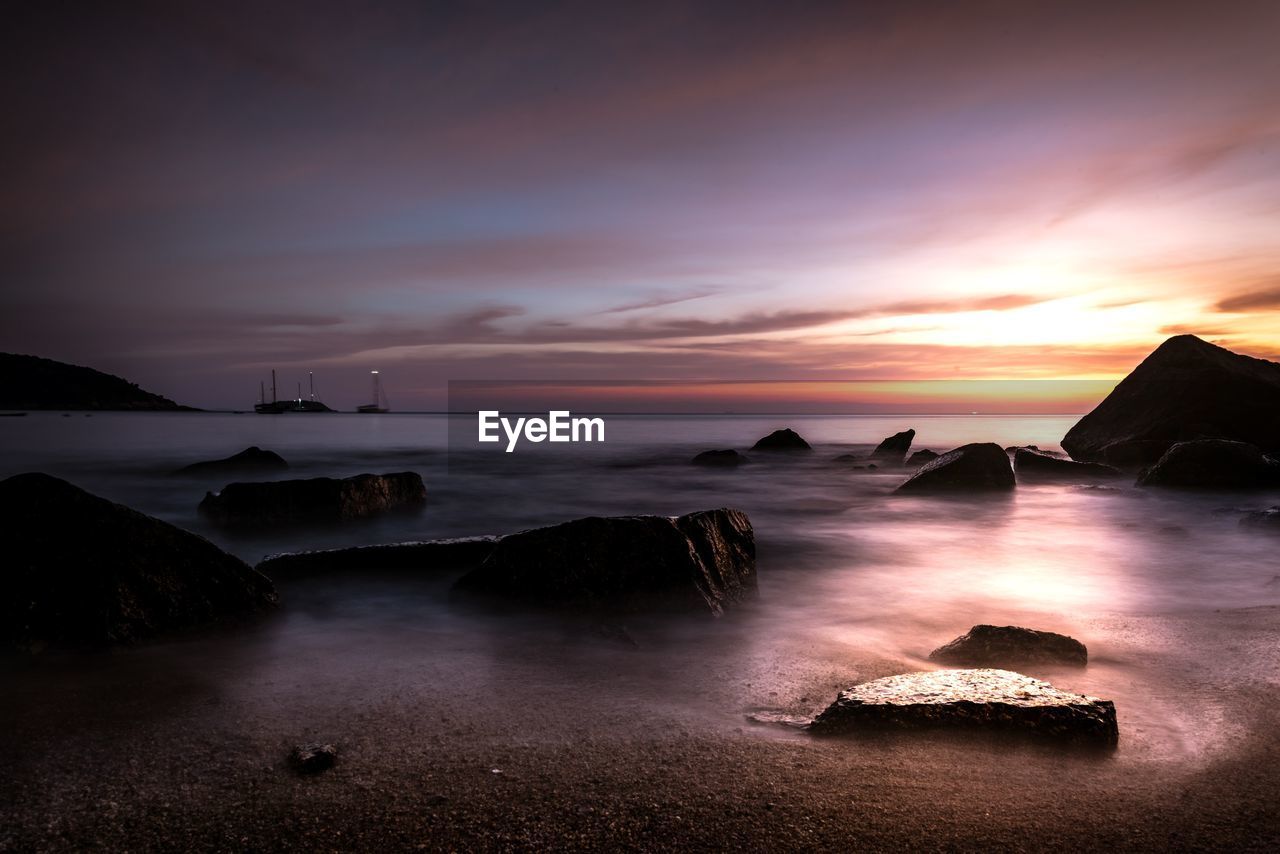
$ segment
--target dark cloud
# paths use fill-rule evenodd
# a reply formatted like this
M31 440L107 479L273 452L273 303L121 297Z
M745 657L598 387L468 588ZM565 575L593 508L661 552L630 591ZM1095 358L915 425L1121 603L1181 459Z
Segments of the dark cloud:
M1244 312L1280 310L1280 283L1272 283L1256 289L1235 294L1218 301L1215 306L1218 311L1227 312Z

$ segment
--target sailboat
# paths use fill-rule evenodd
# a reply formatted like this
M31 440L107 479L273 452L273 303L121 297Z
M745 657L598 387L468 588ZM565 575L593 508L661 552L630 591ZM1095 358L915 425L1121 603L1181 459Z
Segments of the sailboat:
M310 391L309 398L303 399L300 383L298 383L298 395L295 399L287 400L279 400L277 396L277 390L276 371L272 369L272 400L268 402L265 396L265 384L260 382L260 402L255 405L255 412L259 414L310 413L334 411L319 400L316 396L314 384L314 374L309 372L309 381Z
M373 413L386 413L390 411L387 399L381 387L379 372L378 370L371 371L372 383L372 403L361 405L357 407L357 412L366 414Z

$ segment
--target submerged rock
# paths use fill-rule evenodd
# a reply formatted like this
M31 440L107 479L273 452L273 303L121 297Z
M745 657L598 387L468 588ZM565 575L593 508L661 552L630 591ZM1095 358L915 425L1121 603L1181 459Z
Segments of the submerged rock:
M733 449L725 449L721 450L709 450L698 453L690 462L694 465L713 467L734 467L748 463L750 459Z
M1280 364L1238 354L1189 335L1181 335L1166 340L1137 367L1096 408L1072 427L1061 442L1073 458L1122 465L1147 463L1176 442L1202 438L1218 438L1252 443L1266 452L1280 452Z
M800 451L811 450L810 444L789 427L775 431L757 441L753 446L753 450L768 451Z
M289 757L290 763L299 773L308 774L316 774L332 768L336 762L338 751L334 744L309 743L295 746L291 751Z
M916 434L915 429L909 429L884 439L872 453L871 459L884 464L901 465L905 459Z
M252 446L232 456L218 460L198 462L182 467L173 473L180 475L194 475L278 471L288 469L288 463L279 455L271 451L264 450L256 446Z
M199 506L200 512L222 525L264 526L310 522L335 522L372 516L394 510L417 507L425 502L426 492L421 477L412 471L379 475L363 474L342 479L326 478L263 482L239 482L230 484L218 493L209 492Z
M727 605L753 593L756 587L755 542L750 520L740 510L718 509L679 516L591 517L502 537L483 563L463 576L456 585L459 591L518 599L528 604L581 607L614 611L637 611L657 606L720 614Z
M1065 635L1013 626L976 625L969 632L936 649L929 655L929 659L940 663L984 667L1035 664L1060 664L1083 666L1087 663L1087 649L1083 643Z
M1100 463L1086 462L1079 462L1028 448L1018 448L1014 453L1014 463L1017 475L1026 479L1049 480L1094 480L1119 478L1125 476L1118 468Z
M1211 439L1176 443L1152 466L1141 473L1137 484L1145 486L1221 489L1248 489L1280 486L1280 460L1264 455L1256 446L1241 442Z
M912 467L918 467L926 463L935 459L940 455L936 452L929 449L923 449L912 453L906 462L906 465Z
M1011 490L1016 484L1009 457L999 445L992 443L973 443L950 451L923 465L896 491L910 493Z
M809 730L816 734L833 734L880 730L961 729L1019 732L1069 741L1114 745L1118 740L1118 726L1113 702L1059 690L1048 683L1001 669L969 669L910 673L867 682L841 692L833 703L813 720Z
M399 572L426 573L475 568L480 565L498 542L497 536L478 537L384 544L327 550L307 551L269 555L254 568L271 578L287 575L307 575L349 571Z
M41 473L27 473L0 481L0 515L5 521L0 541L5 559L0 574L6 593L0 600L0 631L7 646L35 652L47 646L93 647L128 642L263 611L277 604L274 588L268 579L203 538L136 511L91 494L63 480Z
M1280 532L1280 505L1266 509L1247 513L1241 518L1241 524L1245 525L1267 527Z

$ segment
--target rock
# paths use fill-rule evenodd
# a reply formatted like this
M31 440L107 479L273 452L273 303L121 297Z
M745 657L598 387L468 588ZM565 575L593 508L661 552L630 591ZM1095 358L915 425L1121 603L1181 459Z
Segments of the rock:
M694 465L713 467L736 467L748 463L750 459L733 449L726 449L722 450L709 450L698 453L690 462Z
M1256 446L1241 442L1212 439L1177 442L1155 464L1141 473L1137 484L1145 486L1221 489L1248 489L1280 486L1280 461L1265 455Z
M0 481L0 515L5 522L0 538L5 594L0 603L0 627L5 645L35 652L47 646L94 647L125 643L264 611L277 604L272 582L200 536L89 493L65 481L42 473L27 473Z
M1015 478L1008 456L999 445L992 443L974 443L952 450L921 466L897 491L908 493L1009 490L1015 487Z
M883 440L872 453L871 458L883 464L902 465L910 448L916 434L913 428L897 433Z
M1121 458L1133 458L1140 450L1150 460L1177 442L1203 438L1218 438L1252 443L1268 453L1280 453L1280 364L1237 354L1190 335L1179 335L1164 342L1137 367L1096 408L1072 427L1061 442L1073 459L1121 464Z
M762 438L755 443L752 450L769 451L802 451L811 450L810 444L788 427L776 431Z
M299 773L308 774L316 774L332 768L336 762L338 750L334 744L309 743L295 746L291 751L289 757L290 763Z
M252 446L230 457L218 460L198 462L182 467L173 473L179 475L196 475L264 472L284 470L288 468L288 463L279 455L271 451L265 451L256 446Z
M844 453L833 458L833 462L845 464L864 463L866 459L854 453Z
M310 522L335 522L372 516L393 510L413 508L425 503L426 491L420 476L412 471L379 475L363 474L342 479L322 478L265 482L233 482L217 493L209 492L199 506L199 511L221 525L264 526Z
M1014 454L1014 463L1017 475L1022 479L1051 480L1093 480L1117 478L1125 476L1118 468L1100 463L1080 462L1025 448L1018 448Z
M987 667L1034 664L1059 664L1083 666L1087 663L1087 648L1077 640L1064 635L1013 626L976 625L968 633L934 650L929 656L930 660L946 664Z
M1257 526L1274 529L1280 532L1280 505L1266 509L1247 513L1240 520L1242 525Z
M480 565L497 543L498 537L486 536L416 542L407 542L336 549L274 554L259 562L255 568L268 577L296 576L348 571L401 572L425 573L473 568Z
M1103 463L1123 469L1141 468L1156 462L1171 445L1165 440L1136 440L1113 442L1103 447L1100 456Z
M455 586L459 591L513 598L529 604L620 611L637 611L659 606L721 614L726 605L752 594L756 588L755 543L750 520L739 510L717 509L680 516L589 517L503 537L482 564L462 577Z
M835 701L812 722L810 732L821 735L857 732L866 730L975 729L1018 732L1071 741L1113 746L1119 738L1114 703L1093 697L1061 691L1048 683L999 668L908 673L867 682L841 692Z
M940 455L936 452L928 449L923 449L913 453L906 461L906 465L912 467L918 467L936 458Z

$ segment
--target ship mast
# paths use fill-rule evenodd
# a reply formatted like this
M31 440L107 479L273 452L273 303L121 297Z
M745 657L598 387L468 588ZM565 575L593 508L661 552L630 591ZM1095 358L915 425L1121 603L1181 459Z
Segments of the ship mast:
M372 379L372 405L376 407L381 406L381 399L379 383L379 372L376 370L371 371Z
M273 404L277 402L277 387L276 372L274 368L272 370L272 402Z

